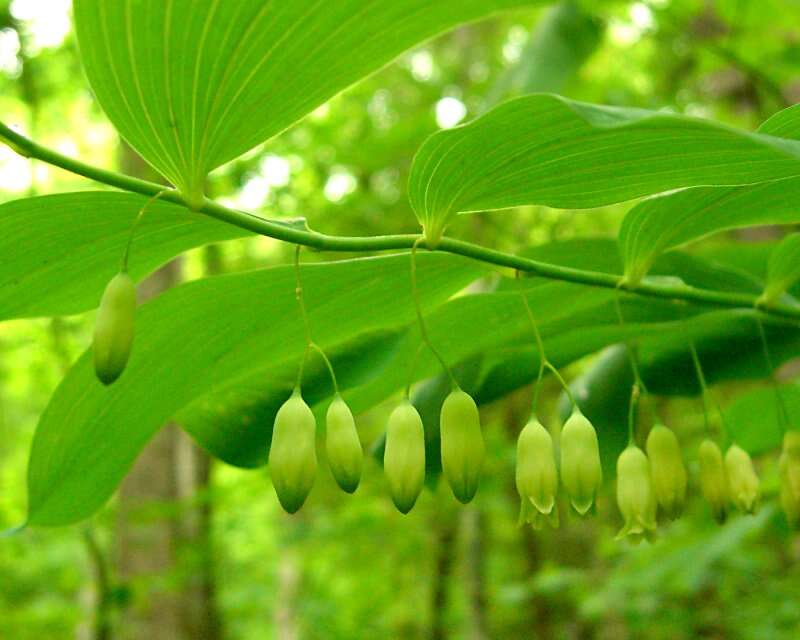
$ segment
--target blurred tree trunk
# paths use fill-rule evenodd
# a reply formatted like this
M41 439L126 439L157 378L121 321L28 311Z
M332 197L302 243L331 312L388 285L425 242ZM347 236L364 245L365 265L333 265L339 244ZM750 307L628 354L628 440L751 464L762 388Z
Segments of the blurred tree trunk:
M300 588L301 576L298 559L293 551L284 551L281 555L278 567L278 590L274 614L274 621L277 640L299 640L299 636L296 602Z
M444 640L448 637L446 617L447 605L447 590L451 575L454 556L455 530L455 524L451 513L443 509L438 511L438 517L433 522L435 529L435 536L434 549L436 554L432 590L432 612L430 637L434 640Z
M222 636L214 604L214 584L210 533L211 505L208 490L210 471L210 459L175 424L169 423L163 428L145 448L122 484L119 493L117 532L117 565L120 581L127 586L131 598L121 616L118 634L120 638L155 640L216 640ZM179 283L181 276L181 260L175 259L140 285L139 298L142 302ZM152 171L127 146L123 146L120 164L126 174L152 179Z
M484 640L489 639L486 616L486 594L484 560L485 519L480 510L474 506L468 506L461 512L460 533L464 541L464 568L465 578L464 585L467 604L467 626L466 639L471 640Z
M543 640L553 637L554 631L550 604L545 597L535 591L533 586L536 576L542 568L546 551L543 547L544 537L556 535L556 532L549 532L544 536L538 535L530 525L525 524L519 528L524 566L524 580L528 586L529 594L526 607L521 611L519 632ZM509 397L505 404L505 412L502 422L506 425L509 441L515 445L521 428L529 418L530 406L530 396L527 390ZM516 487L515 477L512 473L506 486L506 492L513 504L518 506L519 496Z

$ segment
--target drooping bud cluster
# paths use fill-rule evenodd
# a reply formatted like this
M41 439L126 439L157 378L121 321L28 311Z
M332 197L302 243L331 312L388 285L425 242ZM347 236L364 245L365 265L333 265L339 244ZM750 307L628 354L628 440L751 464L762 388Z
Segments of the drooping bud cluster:
M752 514L757 509L759 498L759 481L754 469L750 455L740 447L733 444L727 451L725 457L725 470L727 478L729 500L736 508L745 513Z
M782 452L779 459L780 491L780 501L790 527L796 528L800 523L800 431L789 431L784 435Z
M619 509L624 519L624 525L618 534L617 539L629 536L633 542L637 543L644 538L650 539L654 536L656 528L656 501L651 473L650 464L646 455L642 450L634 445L630 445L620 455L617 462L617 501Z
M408 513L414 505L422 489L425 477L425 444L423 424L419 413L409 401L405 399L391 414L387 425L384 458L384 470L388 483L391 497L397 509L404 514Z
M561 431L561 481L575 510L582 515L589 511L602 484L602 472L596 431L588 419L576 407Z
M465 504L472 500L478 488L484 457L484 444L481 429L478 409L472 397L460 389L456 389L447 396L441 409L440 422L441 454L442 469L454 495L459 501Z
M136 305L136 290L134 282L125 271L119 273L109 282L102 296L96 319L93 346L94 365L97 377L104 385L109 385L118 379L124 370L130 356L134 335L134 320Z
M290 514L295 513L304 503L314 484L317 468L316 445L316 423L313 413L302 397L300 390L296 388L289 399L280 407L275 419L268 462L272 481L282 507ZM342 397L337 393L329 407L326 418L326 451L331 472L340 488L348 493L354 493L360 481L363 458L363 453L352 413Z
M520 522L527 522L537 529L541 528L544 522L548 521L552 526L558 526L558 511L556 503L558 480L552 437L545 427L533 416L520 433L517 444L516 485L521 501Z
M576 405L561 431L559 469L552 434L532 415L518 436L515 480L521 503L519 520L540 529L546 522L555 527L559 525L558 492L560 483L578 515L585 515L595 502L603 482L598 437L592 424ZM658 512L673 520L682 514L687 492L687 475L676 434L662 424L656 424L648 435L644 451L632 442L617 458L616 498L623 524L616 538L627 537L635 543L655 537ZM298 387L276 414L269 457L270 474L280 503L287 512L294 513L305 503L316 477L316 422ZM446 397L440 413L441 458L443 474L456 498L465 504L477 493L485 452L478 407L469 395L457 388ZM407 398L390 415L387 425L383 465L392 502L403 515L413 508L424 486L426 470L426 448L424 427L419 413ZM724 453L713 439L702 440L698 452L700 486L716 520L723 523L730 505L747 514L755 513L760 499L759 481L750 455L735 443ZM357 489L362 475L363 451L352 413L338 391L327 409L326 452L332 474L340 488L351 494ZM800 431L786 433L780 458L781 502L790 526L800 525Z
M653 492L658 506L669 519L677 519L681 514L685 503L687 484L687 475L677 438L672 430L663 425L659 424L651 430L646 443L647 456L649 460L652 479Z
M299 389L295 389L292 395L280 408L275 419L268 463L273 484L281 504L288 513L293 514L303 505L315 481L317 463L315 443L316 425L313 413L302 397Z

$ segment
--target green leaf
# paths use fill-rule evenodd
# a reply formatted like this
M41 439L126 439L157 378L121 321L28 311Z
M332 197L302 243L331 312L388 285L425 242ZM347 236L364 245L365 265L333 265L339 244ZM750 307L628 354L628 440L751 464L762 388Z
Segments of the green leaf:
M430 242L435 243L452 217L459 213L503 209L522 205L539 204L559 208L586 208L600 206L685 187L705 185L743 185L800 175L800 142L737 130L714 122L674 114L599 106L572 101L555 95L538 94L509 101L468 124L434 134L421 147L414 160L409 181L409 198Z
M133 223L148 197L112 192L81 192L22 199L0 205L0 315L0 319L71 314L85 311L97 305L105 285L118 272ZM155 201L144 215L134 237L129 262L129 271L137 281L180 252L208 243L246 236L248 232L165 202Z
M774 387L761 388L743 395L736 399L725 411L725 423L730 439L752 454L757 455L780 447L783 440L781 410L781 401L788 415L789 427L796 428L800 421L800 385L793 383L780 386L777 393Z
M159 427L195 400L257 378L278 390L290 390L305 346L304 330L295 299L294 268L285 266L254 272L203 279L172 289L139 308L133 354L124 375L111 387L105 387L95 379L90 352L83 355L62 381L41 418L34 439L29 467L29 523L44 525L66 524L87 517L106 501L144 445ZM361 335L391 330L414 321L414 309L410 295L409 254L302 266L302 277L314 340L331 353ZM453 256L424 254L419 256L421 304L429 310L485 272L477 263ZM272 425L249 421L246 414L239 419L248 432L267 435Z
M620 245L625 265L625 276L628 283L637 284L646 275L660 254L717 232L750 226L770 224L791 224L800 220L796 203L800 193L800 179L790 178L765 184L747 185L733 188L705 187L691 189L645 201L634 207L625 218L619 234ZM763 123L757 133L797 140L800 136L800 110L796 106L782 110Z
M800 140L800 105L794 105L780 111L769 118L759 127L758 131L764 134L796 140Z
M405 50L459 24L483 18L499 10L534 4L535 0L465 0L455 3L438 0L394 0L388 3L363 0L268 2L259 0L76 0L73 9L83 65L100 104L125 139L149 162L192 200L199 198L207 173L277 134L350 85L381 68Z
M665 252L717 232L750 226L770 224L789 224L800 222L800 209L797 204L800 193L800 178L789 178L760 184L729 188L699 187L645 200L632 208L623 221L619 236L620 248L625 264L625 276L628 283L637 284L647 274L656 258Z
M626 338L651 339L674 350L646 349L648 372L652 366L654 382L669 378L669 366L690 367L680 375L694 382L685 336L696 338L702 357L708 357L709 380L716 380L718 375L757 377L765 374L753 322L735 310L692 318L706 309L691 305L684 309L665 301L626 296L622 303L627 322L625 328L619 327L612 291L531 278L520 281L503 278L494 292L456 297L426 316L433 342L452 366L458 381L482 403L491 402L532 381L539 367L530 325L519 295L525 292L543 332L549 357L560 367ZM270 430L253 430L252 424L271 424L278 407L291 390L291 377L278 385L270 376L254 376L199 399L178 415L179 420L208 451L232 464L250 467L265 464ZM358 414L386 400L408 382L409 369L421 340L415 322L409 326L368 334L329 350L350 407ZM664 257L657 266L697 286L717 286L724 290L758 292L763 288L760 280L677 252ZM607 271L617 274L621 268L613 240L556 242L524 253L565 265L604 270L611 256L613 264ZM321 362L312 362L303 390L310 403L321 408L332 393L331 383ZM777 362L800 350L800 333L766 327ZM414 382L441 375L441 366L427 350L423 350L414 368ZM436 456L436 421L427 420L421 404L430 454ZM418 392L436 392L436 378ZM668 389L670 393L696 393L693 385L687 390ZM477 359L485 363L478 373L470 363ZM708 336L721 335L719 342L707 342ZM690 331L685 330L684 315L689 318ZM725 353L734 350L736 359Z
M775 301L800 281L800 232L788 236L781 241L771 254L768 266L767 284L762 297L762 301L767 304Z

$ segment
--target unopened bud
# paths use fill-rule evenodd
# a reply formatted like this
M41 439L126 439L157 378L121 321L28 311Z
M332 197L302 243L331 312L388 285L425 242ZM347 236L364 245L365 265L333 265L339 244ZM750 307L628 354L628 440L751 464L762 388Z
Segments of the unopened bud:
M96 319L93 347L93 355L96 374L99 380L106 385L113 383L123 372L130 356L134 337L134 323L136 307L136 289L133 281L127 272L120 272L109 282L102 296Z
M685 502L687 485L687 476L678 441L673 431L663 425L656 425L650 432L646 444L647 456L649 460L653 485L653 491L658 505L669 518L674 519L681 515Z
M561 435L561 480L570 498L571 504L578 513L583 515L590 509L602 482L602 472L596 431L587 418L576 408L563 427Z
M756 511L759 500L759 482L750 456L743 448L733 444L727 451L725 457L725 465L730 501L742 512L751 514Z
M295 389L292 395L281 407L276 416L273 431L268 463L273 484L282 507L290 514L298 511L305 501L315 481L317 465L315 443L316 423L312 411L302 398L299 389Z
M554 526L558 526L558 510L556 506L556 499L558 480L552 437L545 427L535 418L531 418L521 432L517 443L516 484L521 500L520 521L530 523L538 530L546 519Z
M619 457L617 463L617 500L619 509L624 519L624 526L617 535L618 539L629 535L634 543L640 542L642 538L652 539L656 529L656 502L652 482L650 464L644 452L638 447L631 445L626 448Z
M412 509L422 489L425 476L425 444L423 424L418 412L409 401L405 400L391 414L388 422L384 455L384 469L393 503L401 513L406 514Z
M800 431L789 431L784 436L782 453L779 459L780 493L781 504L790 527L797 528L800 523Z
M352 412L338 393L328 408L326 419L326 449L329 466L338 485L347 493L353 493L358 486L361 475L363 459L363 452Z
M456 389L449 394L443 404L440 417L441 458L443 472L456 498L461 502L466 504L472 500L478 488L484 457L484 444L481 429L478 409L473 399L462 390Z
M706 438L700 445L698 453L699 459L701 488L704 497L711 507L712 513L717 522L722 523L726 516L726 506L728 493L725 467L721 451L718 444Z

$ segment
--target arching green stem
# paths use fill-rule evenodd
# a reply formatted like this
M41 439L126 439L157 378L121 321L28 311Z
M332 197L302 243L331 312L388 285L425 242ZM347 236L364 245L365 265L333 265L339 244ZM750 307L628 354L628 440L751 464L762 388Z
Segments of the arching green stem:
M694 341L692 339L689 343L691 355L698 381L701 387L703 401L704 419L706 432L712 436L710 417L712 407L716 404L712 399L700 361ZM720 406L716 405L720 417L723 440L725 435L724 417Z
M768 376L772 387L773 387L779 411L779 424L782 434L788 430L790 421L788 411L776 377L772 359L768 345L765 331L760 316L756 315L755 320L758 330L765 362L768 369Z
M169 191L165 189L151 197L143 206L135 219L130 231L124 252L121 265L121 272L127 272L130 252L135 233L145 213L154 202Z
M533 329L539 353L539 358L540 366L534 390L534 396L532 404L532 414L536 415L539 393L545 369L550 370L559 382L574 408L578 407L574 395L556 367L549 361L545 353L543 341L538 327L526 296L523 292L521 295L527 315Z
M417 281L417 273L416 256L418 245L425 240L423 236L419 236L412 246L411 253L411 266L410 270L412 290L412 296L416 312L421 337L430 350L437 359L448 376L454 389L460 388L451 370L442 356L433 344L428 335L419 297Z
M294 261L296 285L295 293L304 326L306 341L306 346L302 360L300 365L296 384L296 388L300 388L306 362L312 349L318 353L326 366L330 375L335 394L338 395L339 391L338 382L332 364L322 348L313 341L311 331L310 323L305 305L301 275L300 270L300 254L301 246L297 245L295 249L295 257Z
M445 237L437 244L436 251L459 255L495 266L515 269L544 278L609 289L622 288L629 293L640 296L697 303L725 308L753 308L757 302L757 296L749 294L717 291L692 287L685 284L644 281L634 286L626 285L622 276L546 263ZM229 208L207 199L200 203L188 203L175 189L168 189L160 199L181 206L251 232L283 241L332 252L372 252L411 249L421 236L413 234L366 237L344 237L327 235ZM107 185L130 192L153 196L165 190L165 186L92 166L39 145L0 123L0 140L25 158L33 158ZM765 315L778 319L800 320L800 306L777 302L761 309Z
M414 372L420 356L424 347L426 346L424 342L420 342L420 343L417 347L415 354L411 361L408 374L407 383L405 387L404 394L405 399L410 399L410 391L413 381Z

